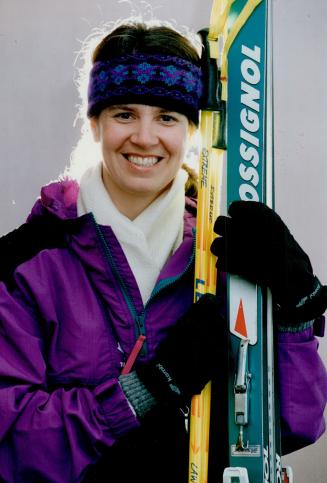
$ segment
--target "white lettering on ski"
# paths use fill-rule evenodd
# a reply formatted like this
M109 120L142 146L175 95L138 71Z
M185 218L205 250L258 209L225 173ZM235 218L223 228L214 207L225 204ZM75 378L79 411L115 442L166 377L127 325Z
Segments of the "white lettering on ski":
M257 45L252 49L242 44L242 53L244 57L241 63L241 72L243 78L241 82L241 104L246 107L241 108L240 117L242 128L240 131L240 137L242 141L240 145L240 156L245 163L241 162L239 168L239 173L242 180L246 182L241 184L238 191L241 199L247 201L259 201L259 195L256 188L259 183L259 175L257 169L259 162L259 155L258 150L260 143L257 134L260 128L260 90L255 87L261 81L261 76L259 66L261 58L261 50Z
M269 469L269 455L268 448L264 448L263 450L264 460L264 482L267 483L265 482L269 483L270 470Z

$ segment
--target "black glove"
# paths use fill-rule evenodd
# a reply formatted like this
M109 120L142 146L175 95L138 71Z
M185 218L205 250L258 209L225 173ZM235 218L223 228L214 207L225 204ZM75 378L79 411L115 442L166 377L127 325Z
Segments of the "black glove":
M10 279L17 266L33 257L40 251L47 248L56 248L63 247L67 245L66 237L67 231L71 229L72 224L70 220L65 221L59 219L53 215L48 213L39 217L35 217L29 222L22 225L18 228L0 238L0 280L6 281Z
M167 337L160 345L154 360L137 368L136 373L137 377L153 397L156 402L174 404L178 407L182 407L188 404L190 398L195 394L199 394L207 382L224 370L221 356L227 354L227 336L226 323L218 310L218 303L215 296L206 294L196 303L191 308L171 329ZM149 407L154 404L143 400L146 396L142 395L132 373L120 378L124 392L138 414L143 414L143 404ZM142 409L140 407L140 400L142 400Z
M287 322L300 322L313 319L323 314L327 307L327 287L321 285L318 279L314 276L311 264L307 255L297 243L280 217L271 209L259 202L236 201L231 204L228 212L230 217L221 216L216 219L214 230L220 237L214 240L210 250L218 257L217 266L221 270L236 274L262 286L270 287L275 300L279 306L280 316L289 318Z

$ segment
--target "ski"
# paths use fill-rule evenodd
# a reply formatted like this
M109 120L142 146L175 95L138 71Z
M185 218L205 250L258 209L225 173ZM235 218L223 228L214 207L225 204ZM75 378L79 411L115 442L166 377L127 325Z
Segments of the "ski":
M203 145L200 158L194 300L198 299L202 293L216 293L215 259L210 253L213 224L217 216L222 213L222 202L220 194L223 180L227 180L227 207L234 200L262 201L273 208L273 156L271 0L217 0L213 2L209 30L205 33L201 31L204 48L202 52L206 102L201 113L201 131ZM293 480L291 469L281 471L279 413L274 370L274 338L271 294L235 276L228 276L228 314L232 352L229 366L237 369L230 371L228 386L228 430L215 435L215 439L223 441L228 431L226 466L222 476L220 464L211 464L217 473L209 472L209 481L271 483ZM222 410L221 393L211 406L212 393L210 382L200 396L193 397L191 408L190 434L189 482L207 483L208 477L210 410L214 414ZM210 453L210 459L225 459L221 455Z
M194 299L195 303L204 293L216 294L217 275L216 264L216 258L210 253L210 247L214 237L214 223L221 210L220 205L221 201L220 190L222 183L223 165L225 157L225 134L224 117L225 111L218 92L219 82L218 76L219 72L217 67L220 54L218 40L219 35L225 24L221 21L219 27L216 21L221 18L226 18L231 1L214 1L209 29L200 33L203 42L202 63L202 70L205 78L203 98L206 102L202 106L200 128L202 140L202 146L199 164L199 174L197 212ZM192 398L190 417L189 472L188 483L206 483L208 478L209 442L210 437L211 383L208 383L201 394Z
M230 374L229 383L229 466L246 468L249 482L266 482L273 483L282 481L280 453L279 420L279 411L276 402L274 364L274 337L271 294L235 276L228 276L229 319L231 336L232 359L237 362L235 374ZM226 54L227 84L227 136L228 140L227 159L227 206L234 200L261 201L273 208L273 144L272 121L272 74L271 51L271 0L252 1L238 0L233 3L230 13L235 19L242 19L241 28L237 27L237 32ZM230 33L234 28L235 22L231 27ZM225 469L225 475L231 470Z
M212 8L209 29L200 32L203 44L202 61L202 69L204 77L204 88L200 127L202 140L202 146L199 164L199 175L197 213L194 302L206 293L216 294L217 284L216 258L210 253L210 247L214 237L213 229L215 220L221 212L221 205L222 201L221 192L225 159L226 139L226 103L221 94L222 85L219 66L221 58L223 39L227 34L227 17L233 1L229 0L214 0ZM212 394L212 387L210 382L200 395L193 397L191 406L190 423L189 478L189 483L206 483L208 479L208 472L210 429L210 417Z
M282 482L286 476L292 481L291 469L282 470L278 394L275 373L273 315L271 294L235 276L228 276L229 318L233 361L238 361L235 374L231 374L229 380L229 461L231 467L245 468L250 482ZM227 92L227 136L228 140L227 159L227 207L235 199L265 202L269 207L274 207L273 154L272 28L272 0L251 1L237 0L232 5L230 16L236 19L230 28L231 41L226 54ZM224 476L231 470L226 469Z

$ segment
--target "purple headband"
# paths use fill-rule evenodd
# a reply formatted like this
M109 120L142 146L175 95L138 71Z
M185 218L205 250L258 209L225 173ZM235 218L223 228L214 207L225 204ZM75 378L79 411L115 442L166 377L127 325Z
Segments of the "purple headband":
M98 115L104 108L114 104L125 103L134 103L160 106L183 114L198 125L199 106L202 90L201 69L191 62L175 56L137 53L129 54L107 61L101 61L95 62L90 73L90 78L88 90L88 116Z

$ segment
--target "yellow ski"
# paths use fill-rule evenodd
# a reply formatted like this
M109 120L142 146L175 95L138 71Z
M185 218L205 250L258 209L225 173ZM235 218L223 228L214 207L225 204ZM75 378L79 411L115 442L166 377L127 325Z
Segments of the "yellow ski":
M224 136L224 125L225 109L217 95L219 86L218 71L221 49L219 42L226 28L226 21L232 0L216 0L213 5L209 29L207 35L202 31L204 46L202 57L204 62L205 86L205 104L201 112L201 128L202 145L199 168L198 204L197 212L195 273L194 300L198 300L204 293L215 294L217 277L216 264L216 258L211 254L210 249L214 234L213 229L214 223L220 211L220 187L222 183L222 174L224 158L225 141ZM189 483L206 483L208 476L209 437L210 421L211 391L211 383L208 383L201 394L192 398L190 426L189 479Z

